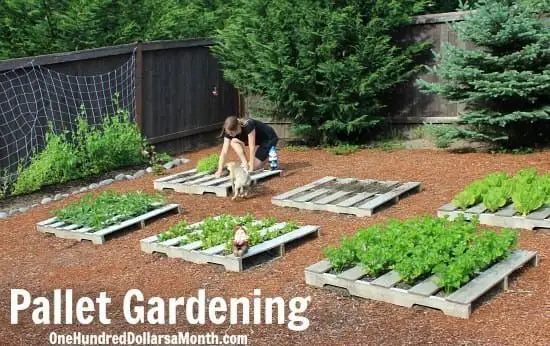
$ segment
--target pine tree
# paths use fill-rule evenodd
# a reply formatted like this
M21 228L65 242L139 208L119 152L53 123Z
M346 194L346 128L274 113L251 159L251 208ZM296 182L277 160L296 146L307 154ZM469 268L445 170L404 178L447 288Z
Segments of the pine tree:
M441 78L441 83L430 83L420 80L419 84L427 92L436 93L453 102L465 103L466 109L460 119L460 126L457 137L486 141L502 146L511 147L530 146L550 140L550 27L540 14L548 8L548 1L479 0L479 6L465 20L453 26L461 40L471 42L478 48L473 50L447 45L441 55L437 56L439 65L430 70ZM472 10L466 5L463 10Z
M225 78L245 93L260 95L272 103L274 112L268 115L292 120L297 134L313 143L361 142L369 131L383 120L385 105L382 98L398 83L406 81L415 70L412 57L424 48L423 43L402 49L393 42L390 34L404 24L410 22L412 14L422 10L423 1L384 0L368 1L363 0L345 1L311 0L296 1L242 0L237 2L235 11L217 37L219 44L211 49L218 55L223 66Z

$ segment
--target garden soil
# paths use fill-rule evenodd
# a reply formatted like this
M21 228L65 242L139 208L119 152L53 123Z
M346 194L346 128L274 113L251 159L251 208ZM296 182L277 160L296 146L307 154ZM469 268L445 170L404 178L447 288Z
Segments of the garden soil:
M0 221L0 289L0 344L5 345L45 345L50 332L119 333L124 331L162 333L190 332L194 333L247 334L251 345L516 345L550 345L550 231L521 231L520 248L539 251L541 260L539 266L522 270L511 283L508 290L482 302L468 320L445 316L441 311L418 307L409 309L386 303L345 296L336 292L307 286L304 281L304 268L323 259L322 249L329 245L336 245L342 236L353 234L359 227L371 225L392 218L404 218L427 214L432 215L466 185L492 171L503 170L512 173L523 167L535 167L541 172L550 172L550 152L525 155L485 154L478 153L460 154L426 150L363 151L347 156L335 156L320 150L293 152L280 150L280 160L285 175L260 183L251 199L234 201L209 195L201 196L166 192L170 202L180 203L184 210L183 214L166 216L149 224L143 229L123 234L102 245L60 239L37 232L34 224L50 217L50 212L79 198L75 196ZM291 220L321 226L321 236L291 249L284 257L249 269L241 273L230 273L214 265L199 265L140 252L139 240L165 230L182 218L194 223L206 217L224 213L245 214L248 210L260 217L274 216L279 220ZM197 289L206 289L207 297L252 297L254 288L261 288L262 297L282 297L287 301L296 296L311 296L312 300L305 314L311 324L304 332L293 332L285 325L213 325L195 326L187 324L184 311L178 312L178 323L174 325L129 325L123 317L122 300L127 291L133 288L139 288L147 297L158 296L165 298L197 296ZM277 207L271 204L271 197L328 175L342 177L402 181L422 181L424 189L421 193L411 195L371 217L361 218L326 212L317 212ZM34 296L53 297L53 289L73 288L74 297L96 297L103 290L113 299L108 311L113 324L100 326L96 318L93 324L84 326L33 325L30 312L23 313L19 325L10 325L10 291L14 288L25 288ZM133 181L118 182L106 188L122 191L142 190L153 193L153 174ZM220 149L212 148L185 155L193 161L170 171L175 172L191 169L198 159Z

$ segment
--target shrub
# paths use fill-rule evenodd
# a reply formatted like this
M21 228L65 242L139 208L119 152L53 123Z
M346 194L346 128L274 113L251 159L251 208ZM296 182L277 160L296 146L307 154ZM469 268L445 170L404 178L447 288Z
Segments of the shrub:
M69 180L84 176L84 172L78 169L79 164L82 160L75 146L68 141L64 133L57 135L50 129L46 136L46 148L33 156L31 160L30 165L25 168L19 165L18 172L18 176L12 192L15 195L24 194L39 190L42 186L56 183L65 182Z
M14 185L12 194L16 195L29 193L38 190L43 186L60 183L94 174L99 174L120 167L136 165L146 162L146 157L143 153L145 139L141 134L137 126L130 121L128 111L118 109L114 115L106 115L100 125L90 125L81 113L77 119L77 127L74 133L67 132L56 134L51 125L46 136L46 145L43 150L34 154L29 165L25 167L19 166L17 179ZM80 112L84 112L83 107Z
M416 70L413 59L418 53L424 50L425 44L415 44L406 48L398 48L389 35L402 25L410 22L411 15L421 11L426 1L368 1L334 2L309 0L297 2L293 1L242 0L236 2L236 8L224 27L217 35L218 45L211 48L221 61L225 78L245 93L261 95L274 106L272 117L292 120L295 132L312 144L320 143L333 144L359 142L365 134L384 118L385 98L395 85L408 80Z
M447 45L441 55L437 55L438 66L429 70L440 77L441 83L430 83L419 79L419 84L424 91L438 94L453 102L460 102L466 104L466 110L461 116L460 125L467 125L463 128L457 128L453 138L464 138L491 142L504 147L517 147L548 142L550 129L550 105L548 98L550 91L550 76L548 69L550 54L550 32L548 23L539 18L539 12L549 9L546 1L546 7L540 7L544 2L534 1L480 0L478 8L463 21L452 26L462 40L471 42L479 48L474 50ZM463 6L462 10L471 10L471 6Z
M84 118L79 118L76 139L76 144L81 157L84 161L81 163L84 170L92 174L97 174L111 170L117 167L137 165L144 162L142 151L144 144L144 139L136 125L129 121L129 115L127 111L119 109L114 115L108 115L104 117L101 126L90 126Z

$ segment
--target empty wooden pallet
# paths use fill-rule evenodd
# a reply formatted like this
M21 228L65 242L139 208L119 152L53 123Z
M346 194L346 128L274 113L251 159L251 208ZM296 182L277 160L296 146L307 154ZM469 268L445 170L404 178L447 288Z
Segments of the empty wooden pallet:
M403 183L396 181L358 180L353 178L340 178L328 176L301 187L292 190L272 198L272 203L279 206L286 207L292 207L300 209L329 211L331 212L356 215L360 217L372 215L376 209L388 204L397 202L399 198L408 194L421 191L421 182L411 182Z
M141 228L145 227L145 221L171 211L176 211L181 214L181 207L177 204L167 204L144 214L100 230L95 231L91 228L78 225L65 223L57 219L56 217L37 223L37 230L40 232L53 234L57 237L66 239L85 240L91 241L95 244L104 244L106 236L115 232L120 231L134 225L139 224Z
M154 188L161 191L166 189L170 189L180 193L195 194L213 193L220 197L226 197L231 194L232 186L228 176L217 178L213 174L206 172L198 173L194 169L154 180ZM261 180L281 174L282 170L259 170L251 173L252 185Z
M184 238L184 236L171 239L165 241L159 242L156 235L140 241L142 251L149 253L161 253L167 255L168 257L181 258L186 261L200 264L211 263L223 265L227 271L233 271L238 272L243 271L243 263L249 260L254 256L263 254L271 250L276 250L276 257L282 257L285 252L285 246L289 243L312 234L319 235L321 227L317 226L306 225L295 230L272 239L250 247L243 257L237 257L232 254L227 255L223 254L226 244L222 244L202 250L202 242L198 241L184 245L180 245L180 241ZM278 223L266 229L260 230L260 234L264 234L271 230L280 229L285 227L286 223ZM200 229L196 231L200 233Z
M475 216L479 218L480 224L502 227L513 228L518 228L532 230L536 228L545 228L550 229L550 206L545 206L525 216L521 216L514 208L514 203L510 204L500 209L493 213L488 211L482 202L466 210L461 210L451 204L447 204L438 209L437 213L438 217L447 217L453 219L462 214L466 219L470 219Z
M407 286L397 287L402 280L397 272L391 271L370 281L364 280L365 274L360 265L339 273L331 274L332 265L327 261L321 261L305 269L305 279L307 284L317 287L331 286L346 289L351 295L368 299L376 300L411 308L414 304L441 310L447 315L462 318L469 318L472 312L472 306L477 300L494 287L500 284L503 289L508 289L508 277L518 269L529 263L536 267L538 263L538 254L531 251L519 250L514 252L506 259L495 264L483 272L454 292L448 295L443 294L440 287L434 283L435 276L430 277L418 283L411 287Z

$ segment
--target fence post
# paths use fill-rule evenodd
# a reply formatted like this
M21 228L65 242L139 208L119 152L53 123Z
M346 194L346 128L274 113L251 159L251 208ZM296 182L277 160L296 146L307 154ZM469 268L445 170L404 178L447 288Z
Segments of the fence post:
M135 113L135 120L136 124L143 134L143 56L142 43L138 41L136 48L136 80Z

